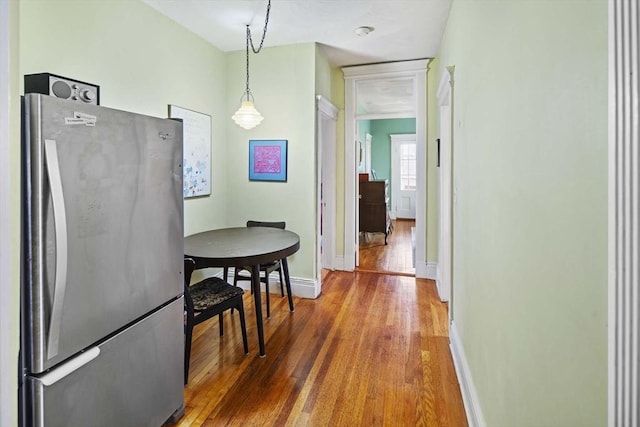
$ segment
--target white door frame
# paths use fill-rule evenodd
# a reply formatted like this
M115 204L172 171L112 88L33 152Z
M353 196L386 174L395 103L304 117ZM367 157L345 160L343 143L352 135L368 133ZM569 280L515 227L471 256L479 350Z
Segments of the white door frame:
M17 21L17 2L0 0L0 425L18 425L18 379L19 301L19 284L15 280L18 261L20 257L16 252L17 245L12 244L19 233L13 225L19 209L12 198L12 194L20 183L15 180L15 167L12 163L12 142L16 148L18 141L11 141L12 131L17 124L19 119L16 114L19 98L12 90L12 83L17 80L18 67L10 59L17 59L17 55L12 55L12 49L16 49L18 32L13 23Z
M344 160L345 170L344 181L345 185L344 192L344 269L352 272L355 268L358 246L358 232L356 226L357 171L354 145L349 141L356 141L356 119L399 118L416 117L417 169L416 216L416 277L427 278L426 247L426 143L427 133L427 70L430 59L348 67L342 68L345 80L345 145ZM357 82L394 78L408 78L414 79L415 109L412 115L401 115L395 114L371 116L357 114Z
M399 158L398 145L409 142L412 143L416 143L416 134L391 134L389 135L391 142L391 182L392 180L391 188L391 205L392 207L390 215L392 219L397 219L398 197L400 192L399 165ZM415 212L414 217L415 219Z
M359 179L355 179L355 186L356 202L354 206L355 210L353 214L354 222L354 228L356 231L356 235L355 258L354 262L356 267L359 266L359 252L358 248L359 242L359 234L360 226L359 222L360 218L360 202ZM359 160L360 146L359 135L356 134L355 142L353 145L353 150L346 149L354 152L354 158L356 162L355 169L357 174ZM355 119L356 127L358 122ZM345 252L346 255L346 249Z
M335 269L336 191L336 125L338 109L325 98L317 95L317 112L316 137L318 165L317 170L317 209L316 230L317 240L316 254L317 278L318 287L316 294L320 293L321 286L322 268Z
M638 222L640 193L638 187L640 176L640 163L638 159L638 151L640 126L638 120L640 116L638 105L640 98L638 90L640 62L636 49L640 40L636 0L618 0L609 2L608 24L609 30L608 69L609 85L608 186L608 396L608 427L638 426L640 383L638 379L640 352L640 328L637 321L640 316L640 278L638 274L639 265L640 227Z
M440 82L437 95L439 108L439 161L438 226L438 272L436 283L439 296L442 301L450 301L452 296L453 256L453 211L452 202L453 198L452 123L453 106L452 101L453 67L447 67ZM453 306L449 303L449 321L453 320Z
M371 154L372 136L369 132L365 134L364 151L365 163L364 168L366 173L370 174L371 172Z

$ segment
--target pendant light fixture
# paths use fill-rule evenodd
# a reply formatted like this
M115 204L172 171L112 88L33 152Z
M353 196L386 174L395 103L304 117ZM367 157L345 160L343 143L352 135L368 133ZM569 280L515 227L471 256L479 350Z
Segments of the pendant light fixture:
M268 2L264 28L261 41L258 49L255 48L252 40L250 28L248 24L246 26L246 85L245 92L241 98L241 106L232 117L236 124L243 128L248 130L253 128L262 122L263 116L256 110L254 103L254 99L249 86L249 48L250 44L253 52L257 54L261 51L264 41L266 35L271 3L271 0L268 1Z

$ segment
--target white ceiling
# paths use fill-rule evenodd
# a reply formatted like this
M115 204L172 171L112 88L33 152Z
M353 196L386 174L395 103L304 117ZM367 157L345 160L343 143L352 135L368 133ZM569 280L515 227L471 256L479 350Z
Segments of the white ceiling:
M268 29L264 45L268 47L309 42L318 42L333 65L342 66L430 58L437 54L452 0L272 0ZM143 0L152 7L203 38L224 52L245 49L245 25L250 24L254 46L258 46L263 30L268 0ZM371 87L369 107L365 107L371 114L379 107L376 94L384 92L384 109L388 111L394 103L401 109L406 88L401 85L386 84L381 82L378 87ZM365 36L356 35L355 29L361 26L374 27L373 31Z

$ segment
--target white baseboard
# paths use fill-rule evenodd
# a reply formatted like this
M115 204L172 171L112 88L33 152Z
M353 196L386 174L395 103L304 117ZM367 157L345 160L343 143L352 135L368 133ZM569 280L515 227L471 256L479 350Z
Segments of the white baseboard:
M336 270L343 271L345 267L344 266L344 256L335 256L334 261L334 270Z
M463 345L454 322L450 323L450 345L455 368L458 379L460 385L466 414L469 427L487 427L483 415L478 397L465 354Z
M303 298L313 299L317 298L320 294L320 284L318 280L291 277L291 281L292 293L296 296Z
M437 280L438 276L438 263L434 262L427 262L426 265L426 278L428 279Z
M316 299L321 293L319 280L291 277L291 282L292 294L301 298ZM278 272L273 272L270 276L270 294L280 293L280 282ZM250 283L247 281L238 282L239 287L245 290L250 290ZM229 281L233 282L234 268L229 268ZM217 276L222 278L222 271Z
M416 264L415 272L416 278L429 278L428 276L428 272L427 263L425 262L421 262L417 261Z

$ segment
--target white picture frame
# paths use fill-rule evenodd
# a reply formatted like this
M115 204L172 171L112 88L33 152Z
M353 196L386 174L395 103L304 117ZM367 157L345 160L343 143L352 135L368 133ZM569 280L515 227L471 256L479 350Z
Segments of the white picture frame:
M169 118L178 118L183 120L183 197L186 198L207 196L211 194L211 116L209 115L175 105L169 104Z

